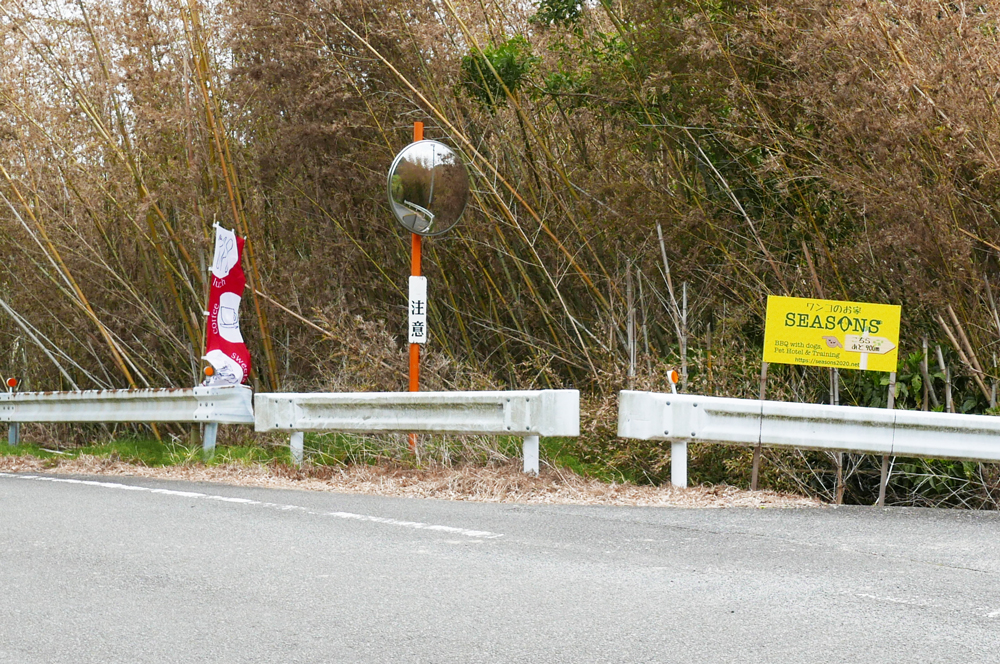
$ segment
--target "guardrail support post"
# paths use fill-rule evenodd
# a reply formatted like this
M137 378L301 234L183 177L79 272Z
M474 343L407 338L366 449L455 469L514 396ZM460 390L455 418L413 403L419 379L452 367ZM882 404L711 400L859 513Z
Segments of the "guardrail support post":
M206 423L205 425L203 437L203 456L205 460L209 460L214 456L217 439L218 429L218 423Z
M687 488L687 443L683 442L671 442L671 482L674 487Z
M290 450L293 462L296 466L300 466L303 464L304 456L304 432L300 431L294 431L291 433L290 446Z
M8 431L8 444L11 446L15 446L20 444L20 423L10 423Z
M538 475L539 471L539 436L526 436L523 440L523 471L529 474Z

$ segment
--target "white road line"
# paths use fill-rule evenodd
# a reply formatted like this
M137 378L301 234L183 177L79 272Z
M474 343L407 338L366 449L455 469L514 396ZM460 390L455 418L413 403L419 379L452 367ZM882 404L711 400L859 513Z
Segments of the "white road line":
M881 596L865 593L853 593L856 597L890 603L925 608L936 608L936 605L930 604L913 599L904 599Z
M325 516L341 519L384 524L413 529L447 533L482 539L497 539L503 537L502 534L420 522L406 521L383 517L346 512L322 512L295 505L281 504L204 493L153 488L109 482L6 473L0 473L0 477L29 480L81 485L120 490L145 492L156 494L257 506L285 511L296 510L310 515Z

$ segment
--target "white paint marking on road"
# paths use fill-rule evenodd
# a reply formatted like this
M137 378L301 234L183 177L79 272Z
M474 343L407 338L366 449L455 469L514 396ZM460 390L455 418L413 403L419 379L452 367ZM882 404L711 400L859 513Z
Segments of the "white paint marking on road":
M223 502L246 504L263 504L258 501L247 499L214 495L206 495L207 499L212 500Z
M325 516L348 520L385 524L413 529L456 534L472 538L491 539L502 538L502 534L420 522L406 521L383 517L345 512L323 512L310 510L304 507L293 505L272 503L240 498L194 492L163 489L107 482L7 473L0 473L0 477L90 486L127 491L137 491L163 495L201 499L222 502L257 506L284 511L297 510L310 515Z
M986 616L984 617L991 618L995 618L1000 617L1000 610L996 611L994 611L990 613L986 614Z
M459 534L469 537L493 539L501 537L503 535L493 533L486 531L480 531L470 530L447 526L427 524L418 522L402 521L389 518L363 515L344 512L334 512L332 513L325 513L325 516L331 516L336 518L360 520L419 529Z
M206 495L194 492L189 492L179 491L160 489L151 489L150 492L152 493L176 496L183 497L202 497ZM127 484L122 486L128 486Z
M925 608L936 608L936 605L910 599L903 599L881 596L865 593L853 593L856 597L890 603Z

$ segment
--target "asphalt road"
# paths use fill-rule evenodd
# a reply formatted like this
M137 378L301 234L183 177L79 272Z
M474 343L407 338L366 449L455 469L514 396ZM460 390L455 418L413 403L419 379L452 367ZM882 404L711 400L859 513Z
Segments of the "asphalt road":
M902 662L1000 662L1000 514L906 509L693 510L650 508L497 505L326 494L128 479L50 477L0 474L0 663L155 662Z

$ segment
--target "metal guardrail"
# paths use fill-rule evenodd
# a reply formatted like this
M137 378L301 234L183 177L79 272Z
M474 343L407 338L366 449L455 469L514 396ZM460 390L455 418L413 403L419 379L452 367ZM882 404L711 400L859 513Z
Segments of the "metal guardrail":
M538 455L539 436L579 436L579 392L575 390L542 390L537 391L340 393L263 393L255 395L256 431L288 430L292 432L291 451L296 463L301 463L303 457L304 431L335 431L351 433L384 433L388 432L454 434L515 435L523 438L524 471L537 474L539 468Z
M621 438L671 441L672 483L678 486L687 486L687 444L692 442L774 446L807 449L847 451L875 454L985 461L1000 461L1000 417L768 401L632 391L622 391L620 395L618 433Z
M147 422L186 422L206 424L204 447L207 453L214 449L218 424L253 424L252 389L245 386L232 385L205 387L182 388L72 391L68 392L16 392L0 393L0 422L10 423L9 444L17 444L19 437L18 424L34 422L102 423Z

